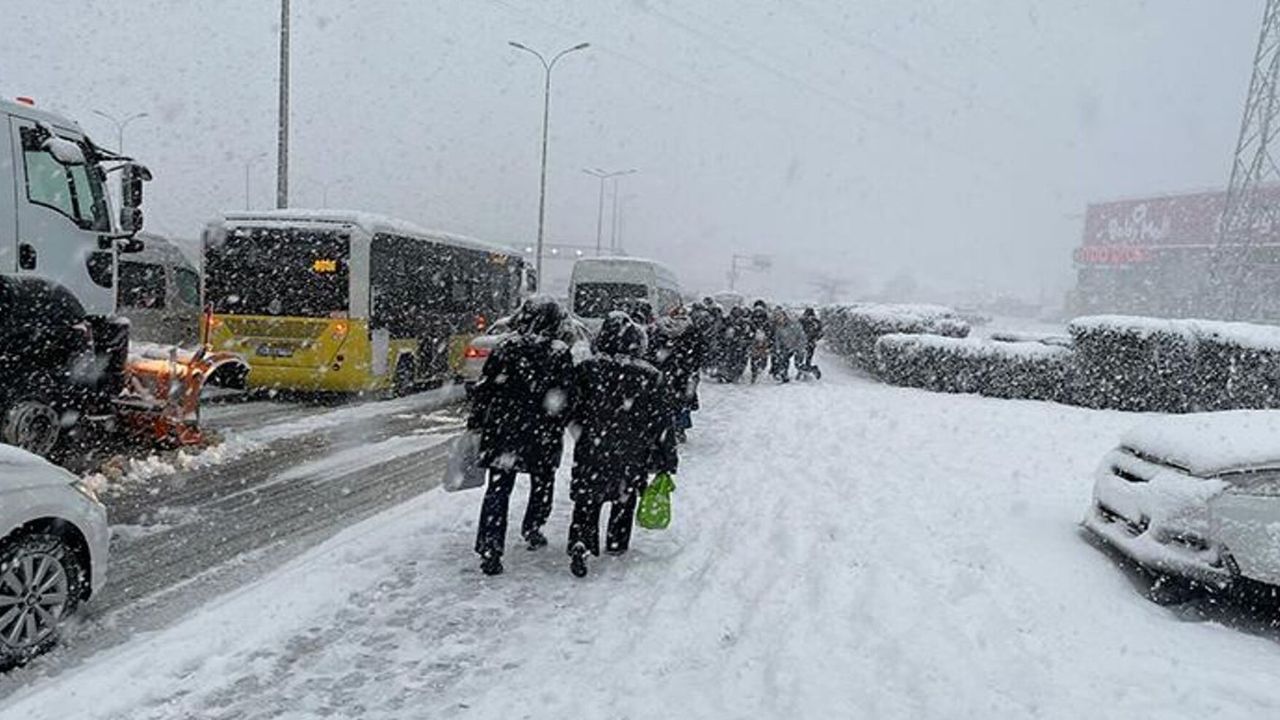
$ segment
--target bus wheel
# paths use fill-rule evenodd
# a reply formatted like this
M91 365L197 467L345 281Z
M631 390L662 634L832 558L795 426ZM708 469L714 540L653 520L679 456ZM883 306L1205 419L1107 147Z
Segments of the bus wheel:
M393 379L393 396L398 397L403 397L412 393L415 385L415 363L411 357L402 356L396 363Z
M58 412L46 403L33 399L26 399L16 403L5 411L0 421L0 440L43 457L48 457L57 444L61 434L61 422Z

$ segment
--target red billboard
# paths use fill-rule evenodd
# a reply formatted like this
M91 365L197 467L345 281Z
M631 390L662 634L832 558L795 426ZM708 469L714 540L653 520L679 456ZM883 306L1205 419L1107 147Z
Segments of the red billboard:
M1167 248L1212 247L1219 241L1219 227L1225 203L1225 191L1212 191L1195 193L1113 201L1092 204L1087 207L1082 245L1075 253L1075 261L1087 264L1126 264L1147 262L1154 258L1153 249ZM1262 190L1265 200L1280 205L1280 186L1268 186ZM1272 231L1258 241L1280 244L1280 232Z

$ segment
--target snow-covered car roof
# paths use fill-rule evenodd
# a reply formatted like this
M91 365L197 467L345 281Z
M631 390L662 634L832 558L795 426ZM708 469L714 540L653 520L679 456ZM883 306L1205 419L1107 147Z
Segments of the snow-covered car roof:
M1187 471L1199 477L1210 477L1228 472L1268 467L1280 467L1280 411L1244 410L1169 416L1146 422L1124 435L1121 442L1123 446L1141 455Z

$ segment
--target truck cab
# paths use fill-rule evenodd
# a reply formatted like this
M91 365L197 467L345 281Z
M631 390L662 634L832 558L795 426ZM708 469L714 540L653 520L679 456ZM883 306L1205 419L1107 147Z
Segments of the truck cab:
M145 169L94 145L75 122L22 101L0 100L0 281L4 282L0 311L0 442L18 445L38 454L48 455L66 432L84 419L111 417L113 400L123 386L128 347L128 322L116 318L117 252L141 249L133 236L141 227L141 185L150 175ZM109 171L121 173L123 197L119 224L112 222L106 187L107 163L116 163ZM51 341L33 347L32 333Z

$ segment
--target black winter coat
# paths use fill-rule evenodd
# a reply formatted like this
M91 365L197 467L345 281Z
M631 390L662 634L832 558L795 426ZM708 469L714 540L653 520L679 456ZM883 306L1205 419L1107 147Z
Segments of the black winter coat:
M800 322L807 339L810 343L814 343L823 336L823 329L821 320L816 316L810 316L806 315L801 317Z
M678 465L672 410L662 374L649 363L629 356L597 355L582 362L576 369L574 422L580 426L573 459L571 494L576 502L595 498L614 501L627 489L638 489L652 472L676 472Z
M676 408L698 409L697 389L700 370L704 362L705 348L702 336L696 327L688 320L665 318L657 323L650 334L650 361L664 376Z
M472 413L467 427L480 431L479 466L521 472L549 472L558 467L562 456L564 432L572 412L574 371L571 353L565 343L535 335L514 335L500 343L485 363L480 379L472 390Z

